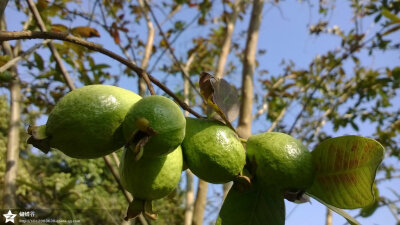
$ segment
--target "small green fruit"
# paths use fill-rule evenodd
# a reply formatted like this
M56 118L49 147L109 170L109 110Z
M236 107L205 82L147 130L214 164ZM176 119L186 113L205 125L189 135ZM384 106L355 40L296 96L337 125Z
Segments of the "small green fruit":
M140 96L130 91L115 86L105 85L89 85L71 91L60 100L49 115L45 132L49 142L50 147L58 149L67 155L74 158L97 158L108 154L122 147L125 143L120 125L129 109L133 104L140 100Z
M126 147L123 153L119 170L122 184L134 197L143 200L153 200L163 198L173 191L177 187L182 170L183 160L181 147L180 146L166 156L149 158L142 158L136 162L134 153Z
M186 135L182 145L184 157L189 168L195 175L204 180L211 183L225 183L233 180L236 176L240 174L245 164L245 150L236 133L225 125L218 121L209 120L203 119L187 118L186 127Z
M254 135L249 138L246 145L247 151L247 155L250 161L253 172L255 171L255 178L259 180L264 185L270 187L276 187L283 191L303 191L310 187L314 180L315 173L311 154L305 146L298 140L286 134L277 132L269 132L265 133Z
M161 96L148 96L137 102L128 112L122 125L125 138L127 142L135 143L139 140L134 140L142 135L149 135L150 137L147 143L145 144L143 152L143 157L157 157L168 154L179 146L182 142L185 135L185 126L186 122L182 112L178 105L168 98Z

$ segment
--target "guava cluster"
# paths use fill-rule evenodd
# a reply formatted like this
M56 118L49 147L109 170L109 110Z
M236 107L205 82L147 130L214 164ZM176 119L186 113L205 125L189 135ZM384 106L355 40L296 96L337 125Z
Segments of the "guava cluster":
M239 176L244 174L243 170L248 169L251 177L258 180L267 187L276 187L283 191L293 191L304 190L310 186L314 179L314 170L310 152L301 142L286 134L273 132L263 133L251 136L246 143L237 136L236 132L221 122L214 120L202 118L185 118L181 109L177 104L168 98L161 96L152 96L142 97L128 90L110 85L90 85L73 90L62 98L55 106L48 118L46 125L37 133L32 133L32 138L36 139L34 143L43 142L51 148L58 149L72 158L87 159L101 157L118 150L124 148L119 169L122 185L137 199L148 201L165 197L177 187L184 164L197 176L201 179L211 183L220 184L235 180ZM43 145L34 145L39 148Z

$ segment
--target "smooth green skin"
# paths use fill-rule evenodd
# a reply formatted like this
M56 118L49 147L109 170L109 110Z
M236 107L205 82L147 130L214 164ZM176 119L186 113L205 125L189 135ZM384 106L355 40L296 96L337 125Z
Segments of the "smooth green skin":
M186 135L182 145L185 162L186 162L190 170L198 177L208 182L217 184L224 183L231 181L241 172L245 164L245 151L243 146L235 132L225 125L220 122L203 119L187 118L186 127Z
M146 200L151 200L163 198L172 192L177 186L179 182L181 173L182 171L183 159L181 147L180 146L168 155L156 158L142 158L136 162L134 159L134 153L126 147L123 153L119 170L122 184L135 198Z
M65 95L56 105L50 114L46 126L46 134L49 138L51 147L58 149L70 157L86 159L101 157L110 153L120 148L125 144L122 132L121 125L130 107L142 98L140 96L128 90L109 85L89 85L74 90Z
M298 140L286 134L277 132L268 132L251 136L248 140L246 145L247 153L253 172L255 169L255 178L267 187L276 187L283 191L303 191L312 185L315 175L315 170L313 165L311 152Z
M128 112L122 125L125 139L127 142L131 139L133 134L139 130L135 121L141 118L146 118L149 122L149 126L157 132L157 134L150 137L149 141L145 144L143 157L157 157L165 155L177 148L182 142L184 138L186 121L184 116L181 110L177 104L168 98L161 96L147 96L136 103Z

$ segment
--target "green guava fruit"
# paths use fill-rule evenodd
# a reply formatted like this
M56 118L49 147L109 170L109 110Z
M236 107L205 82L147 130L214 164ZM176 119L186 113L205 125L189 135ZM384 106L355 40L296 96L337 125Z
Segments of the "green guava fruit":
M246 161L244 148L241 142L235 132L222 123L218 121L204 119L186 118L186 134L182 146L185 161L192 172L201 179L211 183L225 183L231 181L241 173Z
M146 158L144 157L139 160L135 160L134 153L129 148L125 148L123 153L119 170L122 184L126 190L130 192L136 199L145 200L153 200L163 198L169 194L177 187L180 177L182 171L183 159L181 147L179 146L174 151L165 156Z
M65 95L56 105L49 115L45 128L45 140L39 140L47 143L49 147L58 149L67 155L74 158L95 158L104 156L122 147L125 143L122 131L120 127L124 119L126 114L133 104L140 100L140 96L128 90L109 85L89 85L74 90Z
M250 162L251 167L256 179L258 180L267 187L273 187L278 188L282 191L292 191L290 192L304 191L313 184L315 173L314 165L313 165L311 152L298 140L286 134L277 132L267 132L251 136L248 140L246 146L247 152L247 156Z
M147 134L149 138L145 144L143 150L143 157L157 157L165 155L177 148L182 142L185 135L185 128L186 120L181 110L177 104L168 98L161 96L146 96L131 107L126 116L122 125L124 136L128 144L137 144L138 140Z

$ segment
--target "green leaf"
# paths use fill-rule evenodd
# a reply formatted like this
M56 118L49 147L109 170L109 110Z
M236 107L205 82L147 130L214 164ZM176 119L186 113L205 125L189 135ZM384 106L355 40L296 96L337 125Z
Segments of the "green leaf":
M400 18L394 14L389 11L390 10L384 9L383 9L381 14L385 17L389 19L393 22L396 23L400 23Z
M213 100L215 103L221 110L225 115L227 119L231 122L235 120L238 117L240 108L239 107L238 90L237 92L236 88L231 85L226 81L223 79L217 79L213 82L211 82L212 86L213 86L214 90Z
M384 153L384 149L382 145L373 139L357 136L350 135L328 139L319 144L312 153L316 171L316 178L312 186L307 192L319 199L335 207L351 209L364 207L373 203L374 199L374 195L372 191L372 187L375 177L377 168L383 159Z
M284 198L281 192L274 190L268 190L263 189L254 182L252 186L249 190L242 192L238 191L235 184L229 192L223 204L215 225L285 225L285 211Z
M11 72L6 70L7 71L5 71L1 73L0 74L0 82L10 82L13 78L13 76Z
M218 79L203 71L200 78L199 83L201 94L205 102L215 110L222 119L222 121L229 123L235 120L239 114L239 105L238 92L235 87L231 85L223 79Z
M308 193L306 193L327 207L331 210L337 213L346 219L349 224L352 225L362 225L356 219L351 216L345 211L341 209L331 205L312 195Z
M34 53L34 58L36 65L37 66L39 70L43 70L44 68L44 62L41 56L35 52Z
M96 64L98 65L94 65L92 68L92 70L99 70L106 69L110 67L108 64Z

